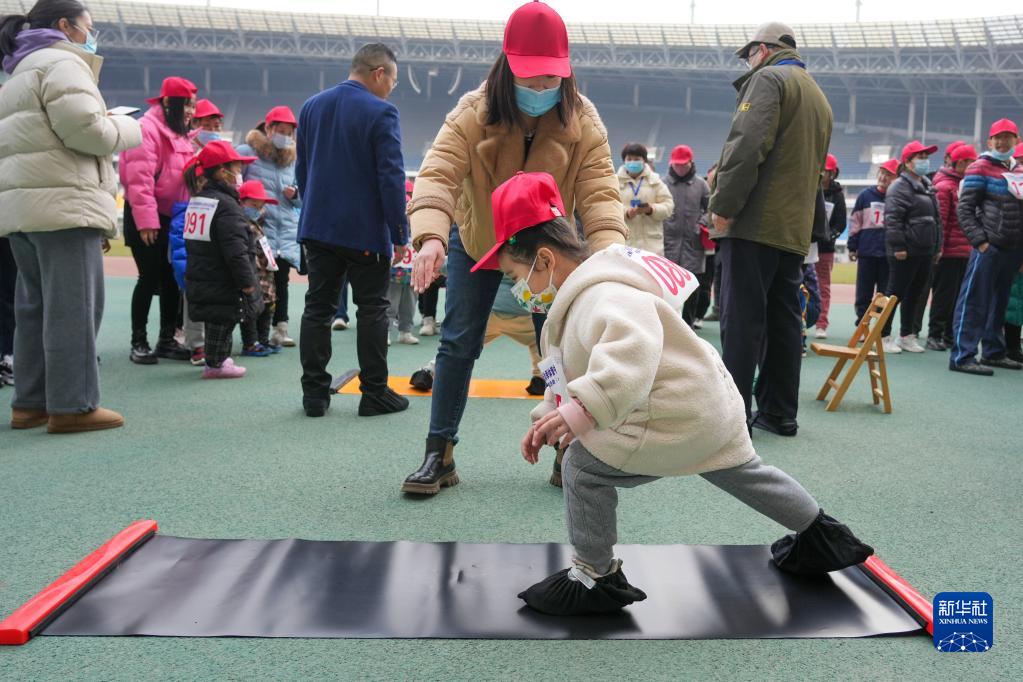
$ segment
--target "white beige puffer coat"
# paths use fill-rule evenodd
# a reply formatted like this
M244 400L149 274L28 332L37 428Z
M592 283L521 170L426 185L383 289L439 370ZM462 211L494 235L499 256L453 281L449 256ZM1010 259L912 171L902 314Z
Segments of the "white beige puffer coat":
M117 177L113 169L112 154L141 144L141 132L138 122L128 116L108 116L106 106L97 86L102 58L84 52L68 43L59 42L30 54L22 60L0 91L0 237L15 232L44 232L83 227L101 229L108 237L116 236L116 205Z
M663 298L659 285L643 267L611 249L596 253L579 266L559 288L542 333L543 357L550 357L552 347L560 349L568 395L580 401L596 422L596 428L578 437L584 447L604 463L631 474L670 476L695 474L738 466L751 460L755 454L747 428L743 400L716 350L692 331L673 306ZM533 410L534 421L555 408L553 393L548 389L544 401Z

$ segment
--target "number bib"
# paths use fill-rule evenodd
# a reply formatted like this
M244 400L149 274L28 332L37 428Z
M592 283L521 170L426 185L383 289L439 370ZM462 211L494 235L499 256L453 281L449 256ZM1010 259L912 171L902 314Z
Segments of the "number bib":
M1002 173L1007 182L1009 191L1016 199L1023 199L1023 172L1016 172L1012 173Z
M884 223L885 210L885 206L884 202L871 202L870 204L868 217L869 227L883 227Z
M628 259L639 264L651 275L661 288L662 298L675 308L680 310L684 302L698 289L699 283L694 275L677 264L661 256L619 243L607 248L610 252Z
M546 386L554 393L556 405L560 406L570 400L567 388L567 383L562 362L562 354L559 348L553 346L548 349L547 357L537 365L541 372Z
M279 270L279 268L277 264L268 240L265 236L259 239L258 242L268 263L267 270L275 272Z
M183 239L210 242L211 240L211 230L213 217L220 200L198 197L193 197L189 202L185 215Z

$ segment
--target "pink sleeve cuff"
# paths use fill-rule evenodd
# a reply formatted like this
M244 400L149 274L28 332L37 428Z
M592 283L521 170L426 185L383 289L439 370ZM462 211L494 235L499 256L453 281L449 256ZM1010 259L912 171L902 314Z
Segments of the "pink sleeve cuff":
M586 411L584 407L576 400L570 400L563 404L557 408L559 412L576 437L582 436L595 428L596 422Z

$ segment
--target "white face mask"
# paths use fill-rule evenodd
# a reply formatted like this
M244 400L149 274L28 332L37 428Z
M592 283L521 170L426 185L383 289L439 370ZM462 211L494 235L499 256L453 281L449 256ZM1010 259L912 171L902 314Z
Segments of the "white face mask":
M527 283L534 271L538 256L534 260L529 273L526 278L520 280L512 287L511 292L521 307L528 312L539 314L548 314L557 293L557 287L553 285L553 270L551 270L549 285L539 293L532 292Z

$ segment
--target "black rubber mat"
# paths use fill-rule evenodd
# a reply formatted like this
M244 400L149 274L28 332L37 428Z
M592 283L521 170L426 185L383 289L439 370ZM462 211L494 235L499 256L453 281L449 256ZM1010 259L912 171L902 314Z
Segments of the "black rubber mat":
M238 637L561 639L669 639L858 637L920 633L923 627L858 567L808 580L783 574L771 565L767 546L658 546L624 545L617 548L630 582L645 591L649 598L612 617L557 618L531 612L516 595L527 586L568 565L572 549L559 545L467 544L453 543L213 540L156 535L49 625L41 635Z

